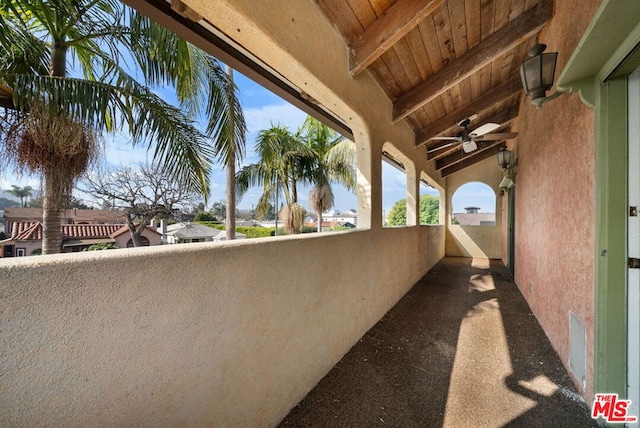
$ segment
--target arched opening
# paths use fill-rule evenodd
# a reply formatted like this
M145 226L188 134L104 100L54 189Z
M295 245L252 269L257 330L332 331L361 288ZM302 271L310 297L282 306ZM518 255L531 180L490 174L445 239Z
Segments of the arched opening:
M496 226L496 195L493 189L484 183L478 182L471 182L465 184L456 190L452 198L451 217L451 224L474 226Z
M390 227L405 226L412 223L407 221L408 204L407 203L408 192L407 185L407 168L410 162L392 145L386 142L383 147L382 164L382 211L383 227Z
M443 202L442 193L423 171L420 176L420 200L418 210L419 208L419 224L423 225L438 224L443 224L445 216L445 208Z

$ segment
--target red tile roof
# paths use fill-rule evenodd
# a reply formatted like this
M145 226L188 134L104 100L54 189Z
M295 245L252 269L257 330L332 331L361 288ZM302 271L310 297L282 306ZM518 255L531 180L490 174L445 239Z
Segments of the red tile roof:
M63 238L103 238L116 236L128 230L128 226L121 224L66 224L61 226ZM35 240L42 240L42 222L14 222L11 236L14 241Z
M41 222L17 222L13 223L11 237L14 240L33 240L42 239L42 227Z
M114 238L124 233L128 233L129 229L127 225L119 224L66 224L61 226L63 239L74 238L72 239L95 238ZM15 241L38 240L42 240L42 223L38 221L36 222L14 222L12 229L11 239ZM157 234L161 234L152 228L146 229Z

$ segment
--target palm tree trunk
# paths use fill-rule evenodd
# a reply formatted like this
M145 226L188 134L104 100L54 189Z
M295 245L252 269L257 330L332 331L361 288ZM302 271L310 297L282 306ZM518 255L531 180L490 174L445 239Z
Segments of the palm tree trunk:
M44 178L43 214L42 254L54 254L62 252L62 230L61 226L62 210L62 201L60 197L54 197L51 195L59 195L60 191L54 187L62 184L53 179L54 172L46 170L43 172ZM50 71L51 76L65 77L66 73L66 48L60 46L58 42L53 44Z
M317 213L317 232L322 232L322 210L318 210Z
M45 190L43 200L43 219L42 254L56 254L61 252L62 248L62 210L59 203L46 195L57 194L52 188L53 184L51 178L46 176L49 174L45 170L44 175L44 186Z
M65 77L66 75L66 57L67 49L58 42L55 42L52 48L51 56L50 71L50 76Z
M228 161L226 167L226 216L225 220L226 236L226 240L236 240L236 217L235 213L236 209L235 184L235 166L236 160L235 151L235 141L229 141L228 143L234 148L230 151ZM233 83L233 70L227 64L225 70Z

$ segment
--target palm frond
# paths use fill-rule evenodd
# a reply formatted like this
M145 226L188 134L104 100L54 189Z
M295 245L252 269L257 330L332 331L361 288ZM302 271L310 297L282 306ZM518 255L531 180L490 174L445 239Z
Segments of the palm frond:
M168 104L143 86L131 79L121 79L118 86L80 79L25 75L20 75L16 77L16 89L14 93L14 101L20 110L27 111L31 103L36 102L45 106L53 114L61 112L95 129L106 130L128 126L134 144L147 143L149 148L154 147L154 160L163 164L166 171L186 185L206 196L209 191L209 175L213 162L213 150L202 133L195 128L192 122L177 108Z

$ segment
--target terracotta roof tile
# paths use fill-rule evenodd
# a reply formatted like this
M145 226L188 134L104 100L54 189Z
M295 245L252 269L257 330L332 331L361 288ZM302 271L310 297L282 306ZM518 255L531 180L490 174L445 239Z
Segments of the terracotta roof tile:
M42 239L42 226L41 222L16 222L13 223L11 236L13 240L38 240Z
M115 236L123 233L123 229L128 232L127 226L122 224L67 224L61 225L62 233L64 239L69 238L79 239L84 238L105 238ZM13 222L12 235L13 241L36 240L42 240L42 222Z

